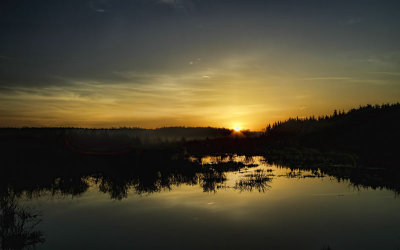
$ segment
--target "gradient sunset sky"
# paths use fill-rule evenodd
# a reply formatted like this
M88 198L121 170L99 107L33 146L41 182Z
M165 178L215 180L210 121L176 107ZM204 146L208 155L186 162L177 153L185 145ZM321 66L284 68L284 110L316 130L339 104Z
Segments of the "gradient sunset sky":
M58 126L103 127L137 126L147 128L167 126L211 126L232 128L236 126L260 131L269 123L290 117L329 114L335 109L345 110L361 105L400 102L400 1L322 1L193 0L133 0L129 1L111 0L75 1L33 0L3 0L0 4L0 126Z

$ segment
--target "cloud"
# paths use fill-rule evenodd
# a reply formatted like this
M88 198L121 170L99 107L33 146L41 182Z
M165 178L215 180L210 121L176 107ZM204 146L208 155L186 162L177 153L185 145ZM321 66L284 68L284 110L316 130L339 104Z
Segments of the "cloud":
M239 120L250 121L250 117L256 113L265 112L261 99L253 96L250 100L245 92L254 91L245 83L250 81L247 75L239 72L232 73L229 67L209 69L199 69L193 72L169 74L132 71L114 71L117 81L85 80L63 79L69 84L35 87L1 87L0 92L0 114L4 118L3 123L14 124L46 125L59 126L63 125L86 126L116 126L122 124L133 126L142 126L153 127L169 125L197 125L228 126L232 120ZM249 121L244 127L251 127Z
M392 76L400 76L400 72L369 72L367 73L372 74L385 75Z
M0 55L0 59L4 59L9 60L7 59L12 59L12 58L4 55Z
M195 6L193 2L189 0L159 0L159 3L171 6L172 7L176 10L182 12L186 14L188 14L194 10Z
M94 11L100 13L104 13L110 6L109 0L97 0L95 1L90 1L89 4L90 8Z
M160 3L167 4L178 7L183 6L184 2L184 0L159 0Z
M326 80L330 81L331 80L336 81L349 80L353 79L350 77L306 77L308 78L304 78L301 80L309 81L313 81Z
M347 26L348 25L355 25L363 22L365 20L361 18L352 18L346 21Z
M379 70L376 71L399 71L400 69L400 53L400 50L390 51L383 53L371 55L366 58L361 60L362 61L374 66L374 67Z

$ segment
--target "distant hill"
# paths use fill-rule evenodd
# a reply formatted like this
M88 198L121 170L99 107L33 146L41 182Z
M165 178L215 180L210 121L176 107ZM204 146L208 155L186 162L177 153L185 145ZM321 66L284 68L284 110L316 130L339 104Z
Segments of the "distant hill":
M125 127L121 128L99 129L64 127L44 128L33 128L25 127L23 128L4 128L0 129L0 136L4 137L11 136L20 136L33 137L35 138L61 135L82 135L102 137L106 136L109 137L116 137L135 138L140 139L141 143L149 143L170 142L184 139L187 140L223 137L231 135L233 131L225 128L199 127L166 127L155 129L129 128Z
M9 151L14 152L39 151L45 153L53 152L57 148L64 149L66 148L74 152L95 155L114 155L125 154L140 149L152 147L167 143L177 143L194 140L200 140L220 138L230 136L234 131L222 128L200 127L166 127L157 129L126 128L106 129L64 128L4 128L0 129L0 148L3 153Z

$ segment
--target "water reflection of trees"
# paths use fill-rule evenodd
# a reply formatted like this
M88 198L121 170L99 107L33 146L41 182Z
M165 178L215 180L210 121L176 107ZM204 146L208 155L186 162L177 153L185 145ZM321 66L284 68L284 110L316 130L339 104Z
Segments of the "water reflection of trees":
M322 164L318 161L313 161L313 159L307 159L308 164L305 164L301 161L287 160L287 161L280 159L279 161L275 161L272 159L268 159L265 161L269 164L274 164L282 168L288 169L292 170L285 175L285 177L292 178L320 178L326 176L330 176L334 178L339 182L347 180L350 181L350 184L357 188L363 187L364 188L381 189L385 188L393 191L398 194L400 191L400 171L394 169L374 168L366 168L358 167L347 164L335 164L334 159L333 159L328 163Z
M99 186L100 191L110 194L111 198L116 199L126 198L130 189L137 194L145 194L157 192L164 190L171 190L173 186L178 186L183 184L190 185L198 185L202 188L204 192L216 192L227 179L226 173L256 166L255 165L232 161L207 164L201 164L200 161L186 161L176 160L168 163L164 162L163 166L155 168L151 165L142 168L126 169L111 173L106 171L96 175L95 181Z
M28 197L37 197L43 194L77 196L86 192L91 185L95 184L101 192L109 194L110 198L120 200L126 198L130 192L141 195L168 190L180 185L198 185L206 192L216 192L221 188L226 188L227 173L232 172L245 171L257 166L250 157L237 158L229 156L217 157L209 161L204 161L199 158L190 157L171 160L165 157L144 158L141 160L121 157L103 158L100 162L99 157L85 158L85 162L80 161L74 166L65 167L61 164L57 167L45 165L32 167L24 164L18 164L2 170L4 174L0 176L0 188L11 187L14 193L22 193ZM249 176L245 176L246 181L232 187L244 191L250 191L254 190L265 191L267 188L260 188L260 183L248 181ZM253 184L255 188L249 188Z
M16 195L11 192L7 191L0 194L0 242L2 249L19 249L30 249L34 248L36 244L45 242L42 232L36 229L41 220L38 212L32 210L21 206L18 203Z
M142 158L126 156L110 157L89 157L85 156L75 162L75 165L63 165L61 161L58 167L48 164L31 166L30 164L15 164L8 168L3 168L3 173L0 177L0 188L5 189L11 187L14 193L23 193L29 197L39 196L43 193L62 196L67 195L77 196L87 191L91 185L96 184L101 192L109 194L110 198L120 200L126 198L129 193L146 194L168 190L180 185L198 185L206 192L216 192L222 188L231 188L241 191L253 191L264 192L270 188L269 184L274 176L267 170L256 170L257 158L229 155L210 157L176 157L172 160L169 154L149 154ZM344 166L332 164L321 165L319 160L314 158L300 160L296 161L289 157L277 159L272 157L265 159L266 163L285 167L293 170L285 176L291 178L297 178L322 177L327 175L334 176L340 181L346 179L355 185L377 188L388 188L396 191L400 190L397 175L381 169L377 170L360 169L350 166ZM238 172L240 177L233 185L228 184L228 176L229 172Z

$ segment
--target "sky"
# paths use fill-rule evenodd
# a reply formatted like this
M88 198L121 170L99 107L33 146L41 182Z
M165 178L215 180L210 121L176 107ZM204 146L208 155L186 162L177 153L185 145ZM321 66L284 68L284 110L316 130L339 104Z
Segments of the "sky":
M207 126L261 130L270 123L291 117L330 114L336 109L345 110L367 104L400 102L400 1L353 1L247 0L94 0L90 1L82 0L57 1L51 0L1 0L0 8L0 127L47 126L106 127L133 127L154 128L168 126Z

